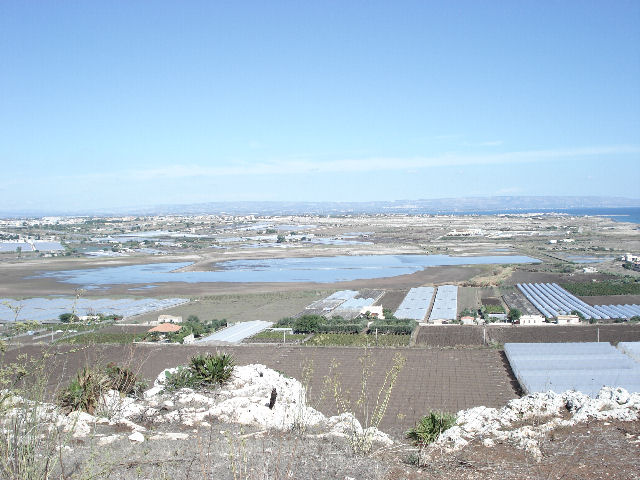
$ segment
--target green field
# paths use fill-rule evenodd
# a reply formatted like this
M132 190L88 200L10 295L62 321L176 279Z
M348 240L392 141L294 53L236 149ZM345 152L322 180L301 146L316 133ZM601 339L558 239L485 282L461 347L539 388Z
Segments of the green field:
M367 346L371 347L376 346L408 346L410 342L410 335L398 335L388 334L375 336L376 335L352 334L329 334L315 334L311 339L304 343L304 345L313 346L359 346L363 347Z
M592 282L590 283L582 282L562 283L561 286L572 294L579 296L596 296L619 295L640 295L640 282L606 281L601 281L599 282Z
M255 341L264 340L273 340L282 342L283 338L283 332L273 331L263 331L251 337L251 340L257 340ZM286 341L297 341L302 340L308 336L307 334L296 334L286 333Z

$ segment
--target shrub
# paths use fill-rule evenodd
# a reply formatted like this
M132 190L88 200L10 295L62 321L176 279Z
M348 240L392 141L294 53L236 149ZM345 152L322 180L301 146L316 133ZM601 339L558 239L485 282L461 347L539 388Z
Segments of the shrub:
M454 425L456 420L455 415L447 413L435 411L431 411L428 415L422 417L413 428L406 432L406 437L414 441L415 444L420 445L426 445L436 440L440 434Z

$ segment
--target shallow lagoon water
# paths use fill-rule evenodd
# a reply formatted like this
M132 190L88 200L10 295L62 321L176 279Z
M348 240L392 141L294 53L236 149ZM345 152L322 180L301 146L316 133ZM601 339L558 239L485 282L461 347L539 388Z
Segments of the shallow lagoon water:
M343 256L252 260L236 260L218 263L216 271L174 271L192 264L188 262L157 263L149 264L60 271L43 273L39 277L55 278L63 282L86 286L97 285L128 284L154 284L170 282L202 283L211 282L309 282L330 283L344 281L390 277L414 273L427 267L436 266L523 263L539 263L537 259L525 256L487 256L453 257L445 255L364 255L362 256Z

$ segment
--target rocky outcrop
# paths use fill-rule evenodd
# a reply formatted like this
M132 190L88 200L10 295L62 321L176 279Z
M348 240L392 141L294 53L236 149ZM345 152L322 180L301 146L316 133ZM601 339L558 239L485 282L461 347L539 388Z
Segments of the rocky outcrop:
M165 392L164 387L167 371L163 371L156 380L153 387L144 393L143 398L124 397L118 391L109 391L102 396L94 416L84 412L74 412L67 415L51 404L37 404L39 420L69 432L78 439L94 433L100 444L108 444L125 435L133 442L143 442L148 432L142 424L164 425L162 435L179 439L184 433L166 433L175 427L209 427L214 420L262 427L266 429L288 430L297 429L303 431L312 428L316 434L359 438L365 441L387 445L393 443L389 436L374 428L364 429L354 415L348 413L328 418L307 404L304 386L298 381L259 364L236 366L229 381L221 387L204 391L195 391L187 388L172 392ZM12 416L23 414L29 407L27 400L15 398L11 409L5 417L5 422ZM272 402L274 388L277 393L277 401ZM98 425L101 433L95 433ZM107 427L114 427L113 432Z
M491 447L499 443L508 442L523 449L536 459L541 459L540 440L546 433L560 427L570 426L591 420L608 420L633 421L640 418L640 394L628 392L621 388L603 387L595 399L578 391L535 393L509 402L506 406L500 409L480 407L459 411L455 425L441 434L436 441L423 450L424 461L460 450L473 441L481 441L486 447Z

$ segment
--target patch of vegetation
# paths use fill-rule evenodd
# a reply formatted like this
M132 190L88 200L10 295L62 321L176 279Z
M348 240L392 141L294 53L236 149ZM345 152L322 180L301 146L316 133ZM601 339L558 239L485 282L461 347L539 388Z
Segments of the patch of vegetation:
M405 433L406 437L411 440L417 445L425 446L431 443L437 439L440 434L454 425L456 421L455 415L443 412L431 411L428 415L424 416L417 422L415 426Z
M386 318L384 319L374 320L369 326L368 334L373 334L377 330L378 334L382 334L410 335L417 326L417 322L415 320L405 319Z
M263 331L251 337L251 339L256 339L256 340L260 339L265 340L277 340L282 341L283 337L283 332L277 331ZM286 337L287 341L301 340L307 337L307 334L293 334L287 332Z
M561 286L571 293L577 296L596 296L619 295L640 295L640 281L625 277L625 280L615 280L592 282L578 282L562 283Z
M504 307L501 305L484 305L483 303L482 310L488 314L496 314L505 313Z
M351 320L346 320L340 316L336 316L329 318L318 315L304 315L298 318L287 317L282 319L276 323L275 327L287 327L292 328L294 333L301 333L305 334L314 333L348 333L352 334L361 332L366 328L367 322L367 318L362 318Z
M61 338L55 343L74 344L72 345L83 344L129 344L135 341L139 341L144 338L144 334L126 333L90 332L66 338Z
M191 358L190 364L185 367L180 367L176 372L172 373L167 372L166 379L165 389L171 391L186 387L191 388L204 388L212 386L224 384L230 377L233 371L234 365L234 361L232 356L227 354L200 354Z
M304 345L315 346L356 346L360 347L375 346L386 346L393 347L408 346L410 341L410 335L379 334L376 339L376 335L349 334L343 334L323 333L321 334L315 334L311 339L304 343Z

